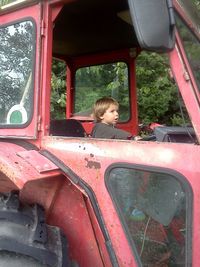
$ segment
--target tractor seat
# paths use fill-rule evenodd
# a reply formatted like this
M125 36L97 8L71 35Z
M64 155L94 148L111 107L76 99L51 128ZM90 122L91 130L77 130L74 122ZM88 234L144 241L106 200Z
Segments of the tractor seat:
M85 137L86 135L86 134L85 130L80 122L74 119L54 119L56 120L51 120L50 125L50 135L58 136L77 137Z

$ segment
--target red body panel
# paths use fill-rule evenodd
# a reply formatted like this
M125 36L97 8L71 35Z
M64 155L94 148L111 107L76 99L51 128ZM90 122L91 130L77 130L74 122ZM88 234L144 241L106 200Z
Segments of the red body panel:
M13 189L17 188L21 189L28 181L42 179L56 176L60 173L59 172L58 170L53 170L47 171L42 173L38 171L36 167L29 163L26 159L21 157L20 153L27 151L24 148L18 145L7 142L1 142L0 145L0 170L6 177L7 175L8 183L12 182L13 184ZM34 153L38 153L38 159L35 158L39 166L41 163L41 156L38 151ZM3 192L7 191L1 185L1 193L3 190ZM48 160L44 158L45 162L48 162Z
M79 262L80 266L96 266L100 267L104 266L103 261L107 262L106 266L109 266L108 256L106 251L104 248L104 253L101 255L97 244L90 218L91 215L88 212L87 203L87 199L81 191L76 188L67 178L62 175L58 169L51 167L51 170L46 169L41 172L41 167L45 165L53 166L49 160L36 151L28 151L20 146L14 144L10 144L5 142L6 143L0 143L0 188L1 192L6 192L14 190L20 190L20 197L22 201L30 204L33 203L37 203L41 205L45 208L48 223L59 226L64 232L70 245L69 244L69 249L71 257ZM34 154L35 165L30 161ZM105 260L102 258L105 253Z
M194 196L194 207L198 207L200 199L200 194L198 193L199 183L199 172L198 163L199 147L195 145L164 143L166 144L148 142L110 141L97 141L91 138L89 143L87 139L62 139L49 137L43 140L43 147L55 155L70 168L91 187L95 194L102 213L116 253L119 257L120 266L134 266L134 260L116 212L107 190L106 190L104 177L105 171L110 164L118 162L122 162L134 164L138 164L142 166L160 167L174 170L183 175L188 181L192 188ZM200 245L200 238L196 237L193 246L193 255L194 259L193 266L197 267L199 256L198 248ZM195 232L200 230L198 222L200 214L194 209L193 228ZM120 155L115 152L120 150ZM186 165L182 163L186 161Z

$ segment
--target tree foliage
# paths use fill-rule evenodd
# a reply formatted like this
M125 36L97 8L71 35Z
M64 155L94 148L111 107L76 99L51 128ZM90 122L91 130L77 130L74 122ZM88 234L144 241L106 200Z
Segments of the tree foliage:
M111 63L95 66L88 67L79 69L76 74L76 81L75 104L75 112L84 112L90 110L91 114L91 108L97 99L106 96L110 96L116 99L120 104L120 112L121 114L120 119L123 121L128 120L129 116L127 111L129 107L128 90L128 76L127 74L128 70L127 65L123 62L119 62L115 63Z
M170 125L173 124L173 115L175 114L179 117L179 110L177 94L177 89L174 83L170 78L169 71L169 65L166 57L155 53L150 53L144 52L138 57L137 64L136 72L137 78L138 98L138 102L139 116L140 122L147 124L153 121Z
M0 6L1 6L11 3L11 2L15 2L17 0L0 0Z
M51 85L52 89L51 94L51 118L54 119L60 119L65 118L66 109L66 65L64 61L53 59L52 66L52 70Z
M194 3L198 10L200 10L200 0L192 0L193 4Z

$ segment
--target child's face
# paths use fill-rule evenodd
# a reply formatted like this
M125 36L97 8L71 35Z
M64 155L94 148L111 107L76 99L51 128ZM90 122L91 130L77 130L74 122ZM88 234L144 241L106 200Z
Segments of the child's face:
M101 122L109 125L115 125L117 122L119 118L118 110L118 106L113 104L111 104L104 114L99 118L101 118Z

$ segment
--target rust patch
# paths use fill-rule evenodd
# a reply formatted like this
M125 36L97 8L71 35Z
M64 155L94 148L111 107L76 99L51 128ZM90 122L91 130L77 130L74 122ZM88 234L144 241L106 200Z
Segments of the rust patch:
M87 159L89 158L85 158L86 164L86 168L95 169L100 169L101 167L101 166L100 162L89 160Z

